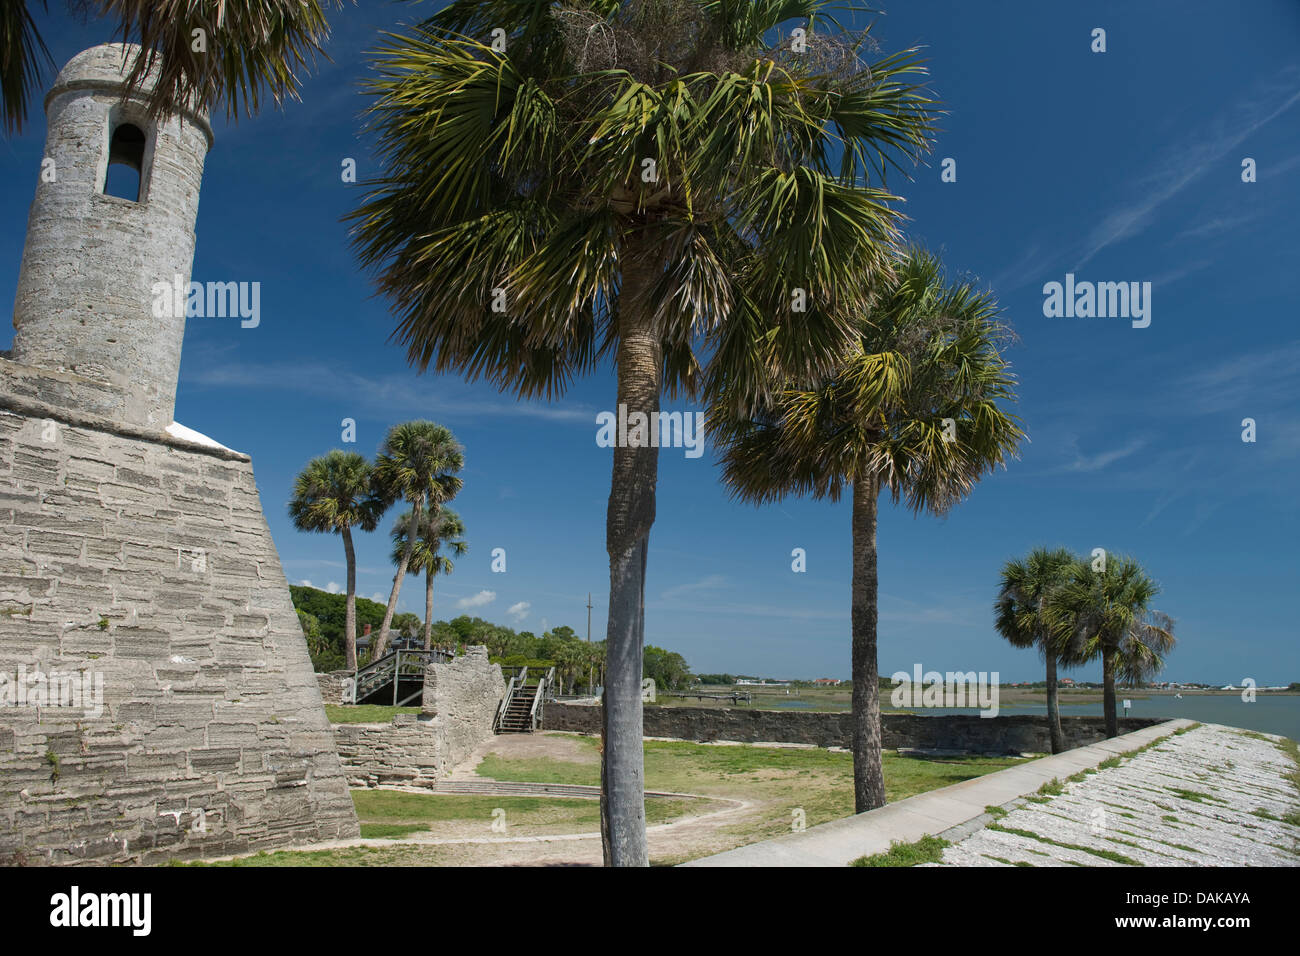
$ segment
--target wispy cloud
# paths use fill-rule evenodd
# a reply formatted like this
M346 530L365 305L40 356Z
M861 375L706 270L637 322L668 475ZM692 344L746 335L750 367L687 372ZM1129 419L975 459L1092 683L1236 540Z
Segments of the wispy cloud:
M1099 471L1138 452L1149 443L1144 439L1138 438L1130 441L1123 446L1087 455L1080 453L1076 450L1075 459L1062 467L1060 471L1089 473Z
M1135 185L1127 198L1116 198L1098 223L1073 245L1047 247L1040 241L1032 240L1023 255L991 280L994 287L1005 293L1035 281L1048 272L1054 273L1062 266L1077 271L1110 246L1140 235L1156 221L1161 210L1196 180L1222 163L1256 132L1300 103L1300 70L1292 66L1276 78L1257 87L1211 121L1194 130L1185 140L1172 144ZM1239 228L1242 223L1221 217L1182 234L1180 238L1203 239ZM1270 168L1271 176L1300 162L1300 156L1294 156ZM1184 270L1164 279L1167 284L1190 273Z
M712 574L694 582L675 586L662 592L660 596L661 601L665 603L672 603L684 598L704 592L713 592L725 587L727 580L725 576L717 574Z
M517 624L521 623L528 615L531 606L530 602L522 601L510 606L507 610L507 615Z
M497 594L493 591L484 589L469 597L460 599L456 602L458 608L463 609L485 606L495 601Z
M274 362L260 363L236 362L221 364L197 362L188 366L181 387L289 391L309 394L335 396L345 393L354 396L360 407L388 414L394 412L425 412L434 403L447 418L468 418L514 416L556 421L594 422L596 409L574 404L550 405L526 401L497 401L448 397L438 391L430 379L391 377L369 378L352 371L321 363Z
M1210 169L1217 166L1253 134L1300 102L1300 91L1293 68L1279 80L1268 84L1240 100L1232 110L1217 117L1210 128L1197 130L1196 134L1176 145L1138 185L1136 198L1112 210L1089 234L1075 268L1081 268L1099 253L1114 243L1134 237L1150 226L1158 210Z

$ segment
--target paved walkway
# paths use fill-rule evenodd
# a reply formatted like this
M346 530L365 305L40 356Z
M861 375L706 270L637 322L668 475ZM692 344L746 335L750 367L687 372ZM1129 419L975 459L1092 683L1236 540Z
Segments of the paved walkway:
M1277 819L1300 808L1295 788L1284 776L1296 768L1268 737L1216 726L1195 727L1191 721L1176 720L912 797L873 811L687 863L691 866L844 866L861 856L885 852L893 842L910 843L932 834L955 843L944 855L944 864L1116 865L1125 859L1171 865L1252 864L1297 865L1296 842L1300 829ZM1066 779L1161 739L1159 746L1069 784ZM1064 792L1043 804L1026 801L1052 780L1060 781ZM985 828L990 825L1033 833L1024 837ZM1105 856L1073 847L1110 850ZM1072 846L1063 847L1043 841L1042 836ZM1197 848L1191 853L1173 844Z
M1019 801L989 825L946 848L940 865L958 866L1059 865L1106 866L1300 866L1300 827L1280 819L1300 809L1300 795L1285 775L1297 771L1295 763L1275 745L1274 738L1217 725L1205 725L1168 740L1115 766L1064 784L1061 794Z

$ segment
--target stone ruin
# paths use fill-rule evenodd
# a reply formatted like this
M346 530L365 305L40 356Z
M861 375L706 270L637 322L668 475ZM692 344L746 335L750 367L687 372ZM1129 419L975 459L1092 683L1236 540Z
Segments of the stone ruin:
M15 863L140 863L225 854L358 835L357 821L289 589L265 520L249 458L172 421L185 320L184 309L157 312L158 283L189 289L200 181L213 130L200 112L149 118L141 95L124 98L123 66L139 49L112 43L82 52L63 68L45 99L48 129L42 174L30 212L14 310L13 353L0 356L0 861ZM141 175L137 202L104 194L108 164L125 163Z

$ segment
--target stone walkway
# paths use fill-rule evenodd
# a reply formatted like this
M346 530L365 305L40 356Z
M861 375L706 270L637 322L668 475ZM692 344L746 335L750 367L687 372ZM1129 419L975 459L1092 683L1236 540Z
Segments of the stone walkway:
M860 857L888 852L894 843L910 844L935 835L949 842L939 865L1300 865L1300 828L1282 819L1300 812L1300 795L1288 775L1298 771L1295 762L1277 746L1280 737L1178 719L910 797L869 812L692 861L685 866L845 866Z
M976 832L940 834L955 840L943 853L941 865L955 866L1060 865L1105 866L1300 866L1300 827L1282 820L1300 810L1300 796L1288 777L1298 766L1275 744L1276 738L1216 725L1203 725L1160 742L1152 748L1071 781L1062 780L1059 790L1012 801Z

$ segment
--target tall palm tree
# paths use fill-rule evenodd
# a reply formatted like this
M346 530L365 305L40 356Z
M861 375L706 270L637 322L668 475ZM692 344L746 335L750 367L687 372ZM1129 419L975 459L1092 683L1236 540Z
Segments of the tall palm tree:
M289 513L295 527L302 531L339 533L343 540L346 564L346 600L345 623L346 665L349 670L357 670L356 631L356 562L352 536L353 527L369 532L375 529L386 505L374 492L372 467L362 455L335 449L310 461L295 479Z
M468 545L463 539L465 530L463 522L457 513L447 508L440 508L435 512L425 511L419 521L407 568L408 573L425 573L424 650L432 648L433 598L433 581L436 574L450 574L454 569L453 555L459 557L468 552ZM392 560L398 564L407 548L411 514L409 510L398 518L391 532L393 543ZM440 552L445 544L451 554L445 555Z
M662 395L711 395L727 377L731 399L743 405L761 394L758 372L772 364L793 372L824 370L850 334L853 306L863 302L876 274L888 269L898 216L883 185L885 166L914 161L928 148L935 108L917 82L924 73L914 50L864 61L872 42L823 16L830 0L459 0L407 34L391 36L377 53L370 114L385 172L353 215L358 252L398 311L397 335L415 366L482 377L521 396L560 397L575 378L608 361L616 373L615 407L656 427ZM658 447L636 438L615 446L605 531L610 574L607 689L603 707L602 836L607 865L647 865L643 785L641 682L647 540L655 517ZM809 30L805 46L776 31L785 22Z
M1066 549L1035 548L1025 559L1010 559L1002 569L1000 586L995 605L995 629L1016 648L1038 648L1046 663L1047 713L1052 753L1062 753L1066 748L1060 721L1057 671L1058 654L1048 621L1047 606L1056 589L1062 585L1075 566L1076 557Z
M196 104L209 109L224 104L228 118L256 114L267 96L277 105L296 96L301 76L314 62L330 32L324 10L331 0L242 0L237 4L224 0L68 0L74 11L106 17L121 40L138 42L146 53L134 61L127 77L128 89L140 88L151 69L157 79L150 96L150 109L155 115L175 111L180 104ZM26 0L6 0L0 7L0 122L8 133L22 132L31 95L42 84L42 74L54 64Z
M896 504L903 499L914 513L943 513L971 492L977 480L1013 455L1024 432L999 403L1014 400L1014 378L999 350L1006 337L993 297L964 282L948 282L938 259L925 251L913 251L902 257L874 307L859 316L854 343L833 373L807 381L774 381L771 400L756 415L732 416L725 405L711 410L711 426L721 445L724 480L736 497L760 503L797 493L838 500L846 491L852 494L852 695L855 807L860 812L884 805L877 654L878 592L876 531L878 498L886 490Z
M1061 659L1083 664L1100 657L1103 667L1103 705L1107 737L1118 736L1115 684L1117 679L1136 684L1157 674L1176 643L1173 618L1149 606L1161 589L1136 560L1123 556L1108 556L1099 571L1086 561L1076 561L1068 577L1048 604L1048 617Z
M404 500L412 506L407 516L407 531L391 593L371 656L371 661L376 661L384 654L403 579L407 573L423 514L429 512L436 518L441 505L453 499L464 483L457 474L464 466L463 450L448 428L426 420L418 420L394 425L387 434L375 463L375 481L388 503Z

